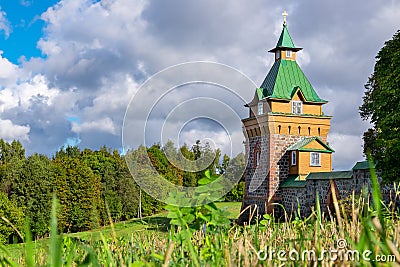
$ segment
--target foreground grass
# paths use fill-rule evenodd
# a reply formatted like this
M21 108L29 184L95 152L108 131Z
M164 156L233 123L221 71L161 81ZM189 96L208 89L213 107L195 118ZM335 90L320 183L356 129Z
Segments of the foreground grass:
M139 243L143 241L145 246L145 241L156 244L160 242L162 243L168 238L170 227L170 220L167 216L167 211L164 212L151 216L146 217L142 219L133 219L129 221L114 223L113 227L108 226L89 231L67 234L63 234L63 245L66 247L72 244L88 244L94 246L106 240L108 242L116 238L120 244L125 243L132 243L136 240ZM20 265L26 264L25 252L26 244L7 245L5 250L0 250L0 266L2 266L1 261L4 256ZM49 252L50 239L44 239L31 243L35 254L35 262L39 265L45 265L47 260L47 256ZM228 214L228 218L233 220L239 216L241 204L240 202L216 202L218 208L226 210Z
M46 242L28 242L15 248L11 252L0 246L0 266L216 266L400 266L400 220L398 214L392 210L391 204L384 206L381 200L378 184L373 181L373 186L371 202L368 197L351 198L351 207L347 208L334 200L336 215L332 217L322 212L317 202L314 212L307 218L295 218L279 221L267 215L251 225L239 226L227 219L237 217L240 203L231 204L222 203L206 205L201 208L185 208L167 207L170 213L124 223L120 223L99 230L62 236L57 235L55 222L53 220L51 238ZM221 207L227 207L228 214L221 211Z

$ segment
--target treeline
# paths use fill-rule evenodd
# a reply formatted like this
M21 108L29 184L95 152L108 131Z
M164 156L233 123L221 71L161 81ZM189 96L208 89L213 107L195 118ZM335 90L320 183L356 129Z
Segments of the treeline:
M131 150L124 156L120 155L118 151L103 147L95 151L88 149L81 150L77 147L70 147L62 148L51 158L41 154L34 154L26 157L24 148L18 140L10 143L0 139L0 243L12 243L20 241L15 229L24 234L24 226L27 221L34 238L48 237L52 195L56 195L60 203L58 214L58 224L61 232L75 232L89 230L105 225L109 222L109 213L114 222L127 220L137 217L140 205L140 213L144 216L156 213L163 209L164 205L141 190L132 177L126 164L125 157L142 157L145 152L159 174L169 181L178 185L187 186L196 186L198 180L203 177L204 170L196 172L184 171L170 163L167 158L166 154L178 157L182 155L191 162L207 154L214 155L212 162L208 167L213 173L222 174L231 161L239 170L244 168L245 160L244 155L240 154L231 160L228 156L224 155L220 164L221 153L218 149L214 152L207 143L203 145L198 142L190 148L185 145L177 149L172 142L168 142L164 148L157 144L147 148L142 146L135 150ZM241 201L244 189L244 182L240 181L225 197L227 201Z

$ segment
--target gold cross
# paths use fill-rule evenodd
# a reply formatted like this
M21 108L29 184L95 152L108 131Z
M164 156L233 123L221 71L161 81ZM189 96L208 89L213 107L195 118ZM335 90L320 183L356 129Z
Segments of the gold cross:
M284 18L284 25L288 24L287 23L287 18L288 14L286 10L284 10L284 12L282 14Z

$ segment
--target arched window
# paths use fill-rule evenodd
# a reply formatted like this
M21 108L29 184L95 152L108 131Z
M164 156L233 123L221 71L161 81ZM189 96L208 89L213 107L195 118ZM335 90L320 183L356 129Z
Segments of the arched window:
M278 125L278 132L280 135L281 131L281 125Z
M299 125L298 127L298 132L299 136L301 132L301 127Z
M311 135L311 130L309 126L308 129L308 135Z
M260 144L258 143L257 142L254 148L254 168L257 168L259 166L260 162L260 157L261 153Z
M288 132L290 135L291 131L291 126L288 126Z

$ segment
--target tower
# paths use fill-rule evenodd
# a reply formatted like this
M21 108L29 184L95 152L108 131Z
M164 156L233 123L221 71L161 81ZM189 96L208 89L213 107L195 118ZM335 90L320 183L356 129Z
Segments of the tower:
M296 53L303 49L295 46L287 27L285 10L283 27L280 37L275 47L269 51L274 54L275 61L260 87L256 89L255 95L252 101L244 106L249 107L249 117L242 120L246 139L246 151L248 160L245 172L245 196L242 204L243 218L249 216L247 206L257 204L258 214L279 212L278 206L272 204L281 202L281 192L279 188L280 184L288 179L305 180L308 174L312 172L330 172L332 168L332 155L334 151L326 142L330 127L331 117L326 115L322 112L322 106L328 102L320 98L296 61Z

